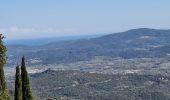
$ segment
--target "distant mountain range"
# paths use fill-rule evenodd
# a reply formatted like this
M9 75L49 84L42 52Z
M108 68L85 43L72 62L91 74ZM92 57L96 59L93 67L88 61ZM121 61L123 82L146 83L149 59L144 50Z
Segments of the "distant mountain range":
M14 46L16 45L11 46L7 46L8 52L8 58L9 66L15 63L22 55L26 56L28 60L28 64L53 64L68 63L80 61L84 61L92 59L97 56L101 56L117 58L117 57L126 59L133 58L161 58L170 57L170 30L161 30L155 29L141 28L139 29L133 29L125 32L115 33L95 38L90 38L75 40L71 40L56 42L49 43L41 46Z

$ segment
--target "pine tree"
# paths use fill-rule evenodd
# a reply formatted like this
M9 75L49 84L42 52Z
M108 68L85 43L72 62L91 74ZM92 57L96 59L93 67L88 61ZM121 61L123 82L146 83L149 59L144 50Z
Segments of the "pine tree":
M21 77L19 65L17 63L16 68L16 73L15 86L15 91L14 100L22 100L22 86Z
M27 71L25 61L25 57L24 56L22 57L21 70L22 84L22 96L23 100L33 100L33 98L30 87L29 80L28 72Z
M4 46L3 42L4 36L3 38L2 34L0 34L0 96L1 100L4 100L2 99L7 100L9 99L9 96L6 89L6 85L4 73L4 68L3 70L4 65L6 62L6 51L7 51L5 46Z

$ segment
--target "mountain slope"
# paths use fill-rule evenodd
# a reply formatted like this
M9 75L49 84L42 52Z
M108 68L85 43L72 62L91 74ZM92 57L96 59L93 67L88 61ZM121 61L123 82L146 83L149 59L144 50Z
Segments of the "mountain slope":
M170 53L170 30L161 30L153 29L141 28L139 29L135 29L124 32L116 33L108 35L103 36L98 38L87 39L83 39L74 41L56 42L47 44L48 45L30 47L20 46L19 47L13 46L14 47L8 46L8 57L10 61L11 59L11 65L14 61L14 58L18 58L23 55L25 55L29 59L28 63L32 65L31 61L33 60L38 62L35 64L42 64L67 63L81 61L88 60L92 59L97 56L115 57L128 58L146 58L155 57L160 58L169 57Z

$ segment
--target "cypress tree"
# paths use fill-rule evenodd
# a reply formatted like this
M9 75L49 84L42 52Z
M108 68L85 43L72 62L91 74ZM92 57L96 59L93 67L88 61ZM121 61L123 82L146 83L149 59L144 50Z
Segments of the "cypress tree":
M21 77L19 65L17 63L16 68L16 73L15 86L15 91L14 100L22 100L22 86Z
M22 84L22 96L23 100L33 100L33 98L30 87L29 78L28 73L26 67L25 61L25 57L24 56L22 57L21 70Z
M4 64L6 64L6 51L7 51L5 46L4 46L3 42L4 36L3 38L2 34L0 34L0 96L1 100L4 100L2 99L8 100L9 98L9 96L6 89L6 85L4 73L4 68L3 70Z

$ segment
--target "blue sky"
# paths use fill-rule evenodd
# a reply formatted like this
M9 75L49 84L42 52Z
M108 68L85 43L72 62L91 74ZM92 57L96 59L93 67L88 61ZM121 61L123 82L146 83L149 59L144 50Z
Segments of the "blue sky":
M51 37L55 37L77 35L91 34L112 33L122 31L135 28L151 28L166 29L170 29L170 14L169 10L170 8L169 3L170 5L170 0L0 0L0 32L4 34L8 39L19 39L32 38Z

